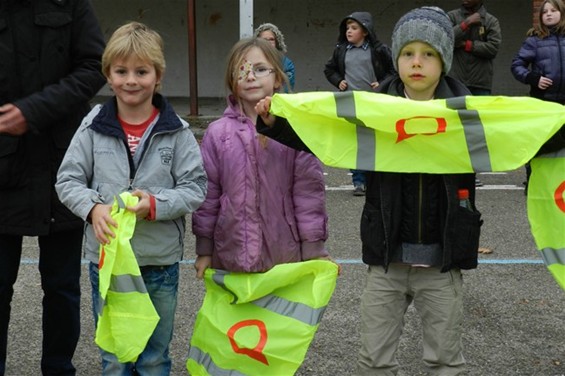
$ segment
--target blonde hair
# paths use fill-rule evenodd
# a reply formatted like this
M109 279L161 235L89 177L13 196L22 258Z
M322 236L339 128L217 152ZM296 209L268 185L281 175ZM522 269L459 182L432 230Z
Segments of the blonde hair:
M154 67L158 78L162 78L166 67L164 55L164 44L162 38L158 33L147 26L139 22L130 22L120 27L113 33L108 42L102 57L102 73L108 78L110 74L110 68L112 63L118 60L127 59L133 56L143 61L150 62ZM156 86L156 91L160 90L160 81Z
M538 17L539 24L532 28L527 32L527 36L536 36L543 39L547 37L551 34L551 30L545 25L544 25L542 20L543 16L543 12L545 4L549 3L556 9L560 12L561 16L559 23L555 26L555 30L556 34L561 35L565 35L565 7L564 3L560 0L546 0L540 5Z
M251 49L255 47L260 49L265 56L268 63L273 66L275 77L275 82L280 84L287 83L288 85L288 80L282 66L282 56L280 52L264 39L254 37L250 38L242 39L233 46L229 54L225 76L225 85L239 103L240 100L237 92L237 88L239 84L239 77L238 75L239 67L243 64L245 56Z

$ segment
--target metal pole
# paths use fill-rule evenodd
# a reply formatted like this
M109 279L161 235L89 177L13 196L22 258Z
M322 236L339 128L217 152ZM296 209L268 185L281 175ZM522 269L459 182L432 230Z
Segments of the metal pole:
M253 0L240 0L239 4L240 6L240 38L252 37L253 33Z
M188 34L188 46L189 82L190 116L198 116L198 95L197 72L196 40L196 29L195 4L196 0L188 0L187 6Z

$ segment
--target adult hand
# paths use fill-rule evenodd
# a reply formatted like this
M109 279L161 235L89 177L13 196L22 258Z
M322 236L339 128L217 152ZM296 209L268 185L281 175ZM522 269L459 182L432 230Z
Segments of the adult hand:
M348 85L346 81L344 80L340 81L340 82L338 86L339 90L344 91L347 89Z
M270 127L274 124L275 120L275 116L269 113L270 110L272 97L268 96L256 103L255 110L256 112L261 118L265 124L266 125Z
M196 275L198 279L203 279L205 270L211 267L212 261L212 257L210 256L197 256L194 266L196 271L197 275Z
M539 78L538 87L543 90L545 90L551 86L552 86L553 82L552 80L546 77L543 76Z
M373 90L377 89L379 86L379 82L377 81L373 82L370 85Z
M110 227L111 226L117 229L118 225L117 223L111 216L111 210L112 206L103 204L96 204L92 209L89 215L97 240L102 244L110 244L110 238L116 238L115 234Z
M8 134L15 136L20 136L28 131L28 127L27 122L19 108L18 108L12 104L5 104L0 107L0 133Z

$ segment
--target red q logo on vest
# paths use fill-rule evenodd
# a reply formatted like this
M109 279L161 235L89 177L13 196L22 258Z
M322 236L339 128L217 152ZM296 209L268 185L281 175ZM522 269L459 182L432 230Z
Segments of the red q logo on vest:
M263 321L257 320L245 320L239 322L235 324L228 330L227 334L231 344L233 351L239 354L243 354L248 356L264 364L269 365L268 360L262 352L266 344L267 340L267 330L265 325ZM236 332L241 329L245 327L249 327L254 325L258 329L260 338L258 344L252 349L239 347L234 338Z
M414 117L405 119L401 119L396 122L396 130L398 134L396 143L398 143L416 135L427 135L425 136L433 135L445 132L447 125L445 118L438 118L426 116L416 116ZM413 132L409 132L412 128Z
M563 181L557 188L554 194L554 197L556 204L561 211L565 213L565 181Z

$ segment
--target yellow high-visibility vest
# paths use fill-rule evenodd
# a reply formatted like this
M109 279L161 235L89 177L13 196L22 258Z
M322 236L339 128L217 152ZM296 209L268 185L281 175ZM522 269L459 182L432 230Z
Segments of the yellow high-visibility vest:
M207 269L205 274L206 294L201 308L197 316L190 345L187 369L192 376L207 375L254 375L258 376L271 375L281 376L294 374L303 361L309 345L312 340L335 288L338 269L336 264L330 261L313 260L303 262L278 265L264 273L231 273L219 270Z
M309 92L293 94L274 94L271 105L271 113L287 119L298 136L323 163L330 166L375 171L441 173L461 173L514 170L528 162L545 142L565 123L565 111L562 105L527 97L481 96L471 96L425 101L416 101L394 96L360 91L345 92Z
M546 265L562 289L565 289L565 148L557 152L538 156L531 161L532 172L528 184L527 209L531 229L537 248L540 252Z
M126 191L115 198L110 216L118 223L118 228L112 228L116 236L109 244L100 246L99 275L99 290L101 311L98 315L95 342L104 350L114 354L121 363L135 362L145 347L159 321L159 317L151 301L140 272L138 264L130 244L130 240L135 230L136 216L133 212L126 210L125 206L134 206L139 199Z

